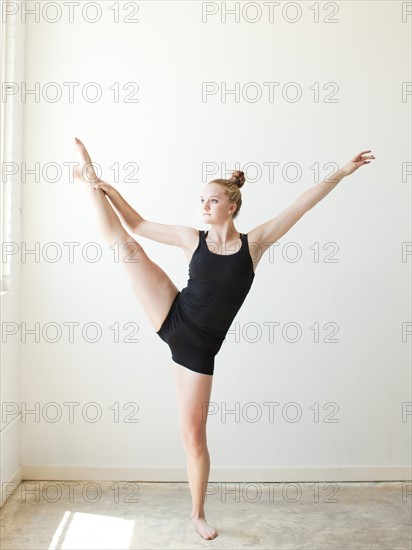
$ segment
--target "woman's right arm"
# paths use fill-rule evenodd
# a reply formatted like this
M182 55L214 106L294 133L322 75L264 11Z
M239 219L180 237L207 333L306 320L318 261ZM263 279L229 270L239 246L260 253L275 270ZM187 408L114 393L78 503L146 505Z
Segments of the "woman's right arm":
M93 188L101 188L110 200L122 221L129 230L135 234L159 242L191 250L198 238L198 230L188 226L163 224L146 220L136 212L115 188L109 184L100 180Z
M93 190L99 188L103 190L106 195L110 200L122 221L129 230L135 233L139 224L144 220L131 206L123 197L119 192L119 191L109 184L99 179L99 182L93 186Z

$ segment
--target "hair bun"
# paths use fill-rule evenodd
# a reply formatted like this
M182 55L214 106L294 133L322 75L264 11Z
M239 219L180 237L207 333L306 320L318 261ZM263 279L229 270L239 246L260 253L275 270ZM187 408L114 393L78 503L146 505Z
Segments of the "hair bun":
M231 181L237 185L240 188L244 185L245 181L245 179L244 172L240 171L234 171L231 176L230 181Z

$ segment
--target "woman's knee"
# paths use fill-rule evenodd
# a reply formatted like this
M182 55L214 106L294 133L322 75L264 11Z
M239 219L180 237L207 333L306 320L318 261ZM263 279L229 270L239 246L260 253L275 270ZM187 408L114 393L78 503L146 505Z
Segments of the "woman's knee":
M199 454L203 452L207 449L206 436L205 427L203 422L201 426L195 426L187 427L181 430L182 435L183 439L186 449L190 451L195 454Z

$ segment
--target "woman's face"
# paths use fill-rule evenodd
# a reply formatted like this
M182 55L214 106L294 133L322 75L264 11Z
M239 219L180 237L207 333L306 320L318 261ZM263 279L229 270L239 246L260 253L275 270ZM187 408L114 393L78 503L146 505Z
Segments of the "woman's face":
M209 183L203 190L200 197L200 204L202 221L207 224L216 223L223 223L232 215L235 209L234 206L229 203L228 197L221 185L212 183Z

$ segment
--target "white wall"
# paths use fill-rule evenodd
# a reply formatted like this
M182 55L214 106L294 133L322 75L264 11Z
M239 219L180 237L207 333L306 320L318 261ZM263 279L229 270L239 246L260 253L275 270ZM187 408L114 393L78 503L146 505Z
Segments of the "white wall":
M402 243L409 241L410 176L402 180L402 163L410 163L410 97L402 103L402 82L410 81L409 26L402 22L401 2L339 2L334 24L323 22L331 10L321 10L317 24L308 3L301 3L301 19L290 23L277 7L271 23L266 8L258 22L222 20L221 12L202 22L202 2L139 2L138 24L114 24L108 2L101 2L102 20L92 25L78 15L72 24L65 15L59 23L27 20L27 87L57 81L64 95L56 104L27 97L24 148L27 165L73 162L73 136L81 137L103 170L103 178L113 183L142 216L161 222L204 228L197 214L200 189L213 176L201 174L203 162L245 169L247 177L237 228L244 233L276 215L303 192L334 170L326 163L341 165L363 149L371 149L377 160L344 181L268 251L257 268L255 283L233 324L244 336L229 334L217 358L212 397L216 413L208 418L213 480L404 479L410 462L410 415L402 422L402 410L410 401L410 336L402 341L402 323L410 323L409 297L410 257L402 262ZM180 440L169 349L155 334L136 298L120 265L114 262L94 223L86 193L63 175L56 183L29 175L23 186L23 239L29 248L41 248L37 263L30 255L23 264L22 317L29 327L40 324L38 342L30 334L22 345L21 398L28 409L39 403L40 415L23 417L21 459L28 479L186 479L184 455ZM182 251L141 238L146 251L182 289L187 280L187 262ZM221 100L219 93L202 101L203 82L226 83L228 88L254 82L263 90L260 102ZM103 335L97 343L85 342L78 329L72 343L63 323L99 323ZM114 182L112 164L134 162L139 166L138 183ZM122 98L124 83L137 82L139 103L114 102L110 87L118 81ZM120 420L125 418L124 403L137 403L139 423L113 422L112 404L120 403ZM92 80L102 88L102 100L93 104L83 100L78 90ZM103 418L95 423L85 421L78 410L91 401L99 404ZM97 263L85 262L78 250L96 241L104 253ZM59 342L49 344L41 330L49 323L57 323L63 331ZM42 255L52 241L60 246L64 256L57 263L46 262ZM62 418L54 423L46 420L46 404L53 402L62 410ZM287 101L287 83L296 82L302 93L300 101ZM302 336L294 343L283 336L290 323L297 326ZM138 343L126 343L127 323L136 323ZM79 82L74 103L69 102L64 82ZM73 263L68 262L66 242L80 243ZM302 253L298 262L286 260L290 242ZM279 82L271 103L264 82ZM78 402L73 424L69 420L67 402ZM233 409L238 401L241 413L221 418L223 408ZM302 416L296 423L286 419L296 415L290 404L295 403ZM113 325L120 326L120 343L113 343ZM274 422L270 422L268 402L276 402ZM271 342L266 323L278 323ZM272 181L266 163L277 163ZM251 420L257 409L263 413L258 423ZM288 327L288 339L296 337L293 327Z
M22 240L21 225L21 210L22 188L18 172L6 178L2 169L1 199L2 209L1 223L2 247L4 251L2 255L1 308L2 331L0 371L0 416L1 420L0 433L0 467L1 507L20 482L23 474L21 466L20 447L21 426L20 403L20 385L21 346L20 339L16 337L9 340L5 336L5 331L15 329L21 321L21 280L22 266L18 254L8 255L11 250L18 248ZM2 116L2 168L7 163L21 164L23 157L23 138L24 104L17 98L10 97L3 103ZM12 18L2 28L2 51L4 63L3 72L4 84L22 81L24 77L25 45L25 26L19 18Z

